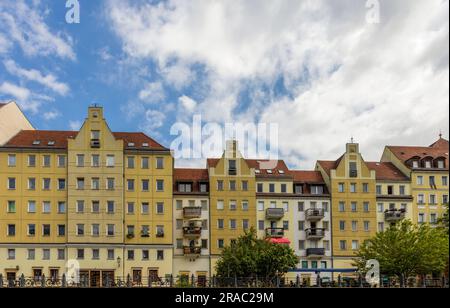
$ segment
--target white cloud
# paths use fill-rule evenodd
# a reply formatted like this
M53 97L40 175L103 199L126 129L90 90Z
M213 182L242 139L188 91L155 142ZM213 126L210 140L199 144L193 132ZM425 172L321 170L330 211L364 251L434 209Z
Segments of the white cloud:
M352 135L361 143L361 149L368 159L378 159L385 144L428 144L434 141L440 128L448 136L449 88L449 1L408 1L394 0L380 2L381 20L379 24L367 24L365 2L348 0L336 1L259 0L231 1L171 0L154 4L138 4L128 1L109 1L108 12L112 27L122 41L124 51L133 59L155 61L163 73L174 63L182 63L184 68L201 67L204 79L190 85L205 97L197 100L197 107L202 113L206 121L246 121L260 119L265 122L277 122L280 126L279 144L282 156L287 158L292 164L305 168L312 168L316 159L336 159L344 150L344 145ZM240 95L249 89L253 92L247 106L243 106ZM269 94L264 95L268 102L261 103L259 91L269 87ZM175 84L169 74L162 74L168 84Z
M45 95L39 94L34 93L27 88L22 86L11 83L5 80L0 86L0 99L4 99L8 101L12 100L16 101L19 106L24 110L34 112L32 113L37 113L40 107L44 101L50 101L53 99Z
M61 114L56 110L51 110L53 111L48 111L43 113L43 118L48 121L48 120L52 120L58 118Z
M7 71L11 74L16 76L20 78L24 78L28 80L36 82L49 88L57 93L61 95L66 95L69 90L69 86L66 84L58 81L56 77L52 74L44 75L39 71L34 69L27 70L19 66L12 60L7 60L3 62Z
M69 126L70 130L75 131L81 130L80 129L83 123L81 121L75 120L77 121L69 121Z
M179 98L180 105L181 104L186 111L190 113L194 112L194 111L197 106L197 102L189 97L184 95Z
M29 89L22 87L16 85L9 82L3 82L0 86L0 93L7 95L13 96L15 98L20 101L27 101L29 98L31 93Z
M110 49L107 47L102 47L97 53L100 58L104 61L108 61L112 59L113 57L110 52Z
M164 87L163 86L161 82L154 82L150 83L147 83L144 88L139 93L139 99L150 104L155 103L162 101L165 97Z
M37 1L30 6L22 0L2 0L0 3L0 23L2 26L0 32L10 41L19 45L24 53L29 56L44 55L44 56L55 55L61 58L75 60L76 56L72 46L72 38L60 32L56 33L52 32L47 25L43 17L46 15L46 11L40 9L40 3Z
M164 125L165 118L166 118L165 114L157 110L152 110L150 109L145 112L146 122L142 125L144 126L146 131L152 131L161 127Z

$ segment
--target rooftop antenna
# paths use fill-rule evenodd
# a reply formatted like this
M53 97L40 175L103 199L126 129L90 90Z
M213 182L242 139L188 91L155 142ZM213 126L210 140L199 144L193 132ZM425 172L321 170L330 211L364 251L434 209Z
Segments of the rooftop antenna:
M354 137L352 135L351 140L352 145L354 142Z
M440 128L439 136L441 140L443 135L442 133L442 130Z

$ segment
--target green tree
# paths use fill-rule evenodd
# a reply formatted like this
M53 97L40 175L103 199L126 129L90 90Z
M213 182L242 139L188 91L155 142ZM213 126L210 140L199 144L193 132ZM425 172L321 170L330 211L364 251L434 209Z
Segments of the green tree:
M449 205L448 203L444 205L446 209L443 215L439 220L439 225L447 231L448 234L449 232Z
M296 266L298 259L294 252L288 245L278 244L274 244L262 239L257 239L256 232L253 228L241 236L231 245L224 248L221 256L216 265L217 277L253 277L257 276L263 278L272 278L277 275L282 276L291 268Z
M408 220L404 220L388 228L386 231L377 233L376 236L362 244L355 260L355 264L361 272L365 272L366 262L371 259L377 260L380 264L380 268L381 274L406 278L415 275L421 275L435 273L442 273L446 266L449 253L448 233L441 228L433 228L426 224L420 225L414 225Z

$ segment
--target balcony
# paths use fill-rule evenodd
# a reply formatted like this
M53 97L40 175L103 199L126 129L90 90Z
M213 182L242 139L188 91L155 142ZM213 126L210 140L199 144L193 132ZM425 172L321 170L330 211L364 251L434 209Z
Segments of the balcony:
M322 209L307 209L305 212L305 214L306 220L311 221L320 221L323 217L324 219L324 210Z
M390 222L395 222L401 220L405 218L405 211L403 210L388 210L384 212L385 217L385 221Z
M184 207L183 210L183 214L184 218L189 219L196 218L200 218L202 213L202 208L200 207Z
M311 228L305 230L306 234L306 238L309 240L317 240L322 239L325 235L325 229L321 228Z
M266 237L273 238L280 238L284 237L284 229L282 228L267 228L266 231Z
M198 257L201 253L201 247L197 246L199 247L193 246L195 247L185 246L183 248L184 255L187 257Z
M266 219L272 220L270 219L277 219L275 220L281 219L284 215L284 209L282 208L268 208L266 211Z
M315 258L319 258L325 255L325 249L323 248L308 248L307 250L306 248L306 253L307 257Z
M188 227L183 227L183 234L185 237L192 238L196 238L201 236L202 228L203 227L195 226L186 226Z
M90 146L91 144L91 148L100 148L100 140L98 139L91 139Z

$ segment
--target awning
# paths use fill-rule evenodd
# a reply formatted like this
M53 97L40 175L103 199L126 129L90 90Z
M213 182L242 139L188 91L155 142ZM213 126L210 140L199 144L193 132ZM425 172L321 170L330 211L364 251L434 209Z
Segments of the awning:
M281 244L289 244L292 242L289 239L285 238L271 238L268 240L272 243Z

